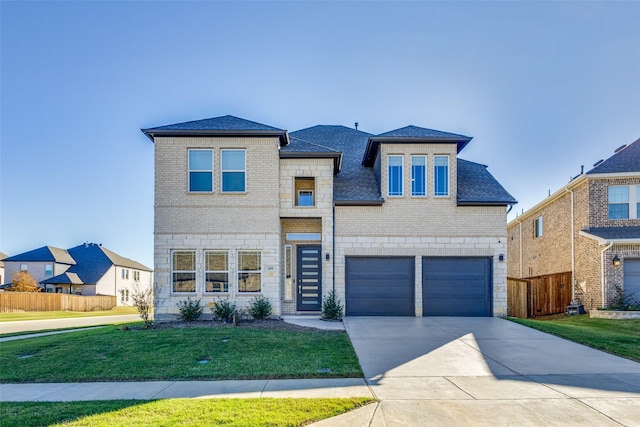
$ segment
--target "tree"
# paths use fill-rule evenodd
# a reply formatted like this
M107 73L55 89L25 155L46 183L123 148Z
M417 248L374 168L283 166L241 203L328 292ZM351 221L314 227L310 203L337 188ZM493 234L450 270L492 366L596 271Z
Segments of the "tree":
M22 271L12 274L12 285L6 290L17 292L39 292L43 289L39 287L36 279L32 276L26 271Z
M132 294L132 302L134 306L138 311L142 320L144 321L144 327L148 328L153 325L153 320L151 318L151 312L153 308L153 290L151 286L145 287L147 288L141 290L136 284L134 290Z

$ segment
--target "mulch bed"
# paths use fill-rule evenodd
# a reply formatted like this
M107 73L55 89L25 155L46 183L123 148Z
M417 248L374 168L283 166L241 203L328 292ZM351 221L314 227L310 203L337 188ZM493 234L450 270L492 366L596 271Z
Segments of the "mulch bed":
M254 329L269 330L303 331L308 332L335 332L337 331L326 330L310 327L301 326L285 322L279 319L272 319L256 320L253 319L249 320L241 320L235 325L213 320L202 320L191 322L176 321L168 322L155 323L152 328L157 329L185 328L194 327L226 328L241 327Z

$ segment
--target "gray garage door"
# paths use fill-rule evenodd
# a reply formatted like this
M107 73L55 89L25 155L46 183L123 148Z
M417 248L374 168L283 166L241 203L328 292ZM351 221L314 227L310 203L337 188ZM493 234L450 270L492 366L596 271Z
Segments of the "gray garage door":
M347 257L345 277L346 283L346 315L351 316L415 316L414 299L414 257Z
M467 257L436 257L422 259L423 312L423 316L491 316L492 306L492 288L491 258Z
M624 259L624 292L628 295L633 294L633 298L640 299L640 259Z

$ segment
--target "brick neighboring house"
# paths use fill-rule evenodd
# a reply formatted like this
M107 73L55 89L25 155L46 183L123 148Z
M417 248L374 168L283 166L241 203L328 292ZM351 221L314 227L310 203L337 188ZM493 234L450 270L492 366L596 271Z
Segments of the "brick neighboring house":
M155 318L159 321L175 319L176 302L192 297L202 298L203 305L210 306L220 298L229 298L244 308L256 294L268 297L276 314L319 313L323 296L333 289L345 305L346 315L452 315L497 316L506 315L506 208L516 203L483 165L456 158L471 137L412 126L377 135L341 126L318 126L291 132L231 116L224 116L141 130L155 143Z
M569 272L573 272L573 300L580 302L588 309L607 306L615 296L617 286L640 297L640 139L627 146L619 147L611 157L595 164L592 169L575 177L565 186L508 224L508 277L528 278L542 275Z
M92 243L84 243L68 250L46 246L4 259L7 276L6 282L10 283L12 274L19 271L26 271L33 276L44 291L90 296L97 295L106 295L117 296L117 305L132 305L131 295L136 286L142 289L152 286L152 270L137 262L121 256L98 244Z

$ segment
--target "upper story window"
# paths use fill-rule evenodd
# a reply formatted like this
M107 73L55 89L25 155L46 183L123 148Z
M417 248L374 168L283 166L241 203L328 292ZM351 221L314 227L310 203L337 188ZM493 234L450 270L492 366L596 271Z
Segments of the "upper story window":
M261 251L238 251L238 292L261 292Z
M411 195L415 197L426 196L426 156L411 156Z
M449 196L449 155L438 155L434 157L434 196L438 196L442 197Z
M205 292L229 292L229 272L228 251L205 251Z
M53 275L53 265L51 264L45 264L44 268L45 272L44 271L45 277L52 277Z
M621 219L628 219L637 215L637 197L638 191L633 192L636 197L636 215L630 216L630 190L629 186L610 186L608 189L608 217L610 220Z
M315 183L315 178L299 177L295 179L295 206L310 207L315 205L314 199Z
M537 238L542 236L543 234L543 217L541 216L534 220L534 237Z
M21 273L23 271L28 271L28 265L26 264L20 264L20 269Z
M190 250L188 251L172 251L172 292L196 292L196 255L195 251Z
M221 187L223 192L246 192L246 150L242 149L227 149L221 151L221 155L222 183Z
M388 155L388 196L403 196L403 156L399 155Z
M188 178L189 182L188 184L189 192L213 192L213 150L203 149L190 149L188 152L188 163L189 171Z

